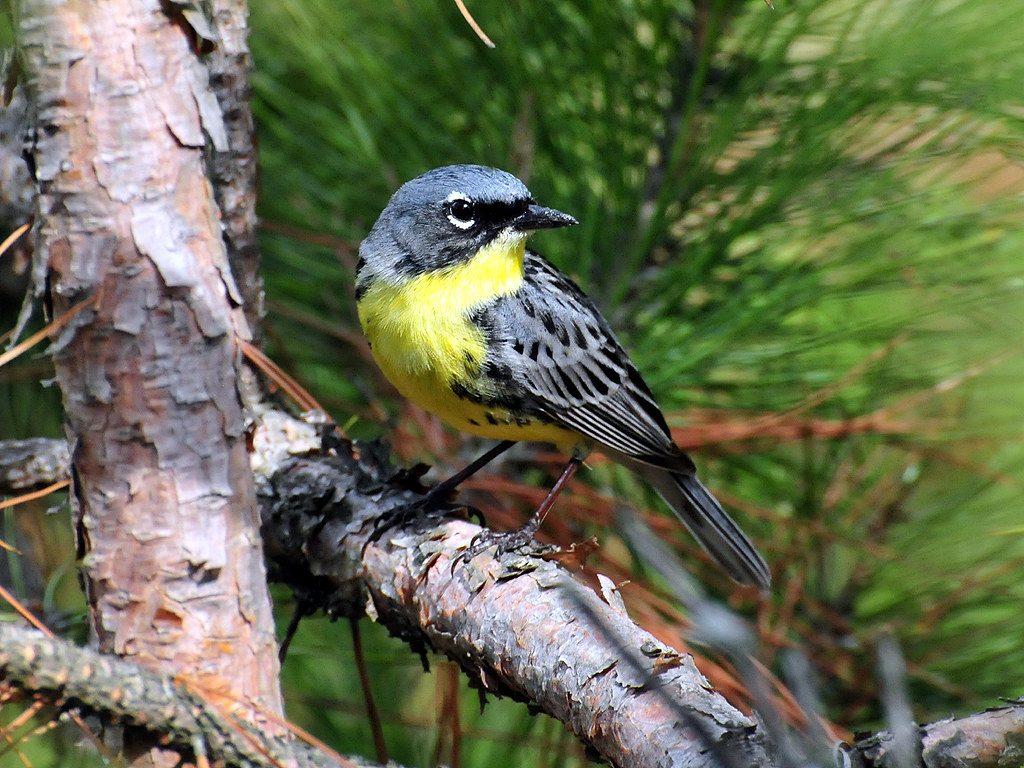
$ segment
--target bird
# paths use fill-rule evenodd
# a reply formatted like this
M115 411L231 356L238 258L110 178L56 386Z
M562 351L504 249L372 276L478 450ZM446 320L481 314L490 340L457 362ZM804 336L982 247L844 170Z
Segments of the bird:
M578 224L573 216L538 204L522 181L506 171L480 165L449 165L428 171L405 183L395 192L360 245L355 280L357 315L377 365L400 394L461 431L500 442L460 472L437 485L427 496L450 493L458 484L518 441L551 443L570 457L561 475L524 530L532 538L562 488L593 449L633 471L654 488L704 548L735 582L769 588L770 570L753 544L698 478L694 462L675 443L652 392L596 305L572 279L526 245L531 233Z

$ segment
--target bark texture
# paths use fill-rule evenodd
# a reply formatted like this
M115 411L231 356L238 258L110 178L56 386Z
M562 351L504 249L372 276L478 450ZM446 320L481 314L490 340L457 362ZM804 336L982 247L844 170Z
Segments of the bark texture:
M624 615L593 597L587 600L587 609L602 617L600 627L589 626L559 588L566 577L554 564L530 558L495 559L482 556L451 574L450 559L478 528L454 520L391 531L378 543L364 547L376 510L390 511L415 499L373 451L349 453L340 445L336 456L319 456L320 440L314 428L275 412L267 412L255 433L252 460L262 499L265 543L273 577L290 585L305 606L339 616L361 616L366 610L418 650L433 648L448 654L485 690L526 700L530 705L564 718L587 738L597 735L608 751L645 766L643 752L629 752L631 740L674 735L682 740L676 749L693 759L691 764L713 768L734 764L754 768L773 765L764 748L764 733L709 691L689 662L630 624ZM920 726L921 761L926 768L1016 768L1024 763L1024 704L1019 702L976 714ZM9 492L60 480L61 440L0 442L0 492ZM891 737L884 732L841 747L848 764L857 768L892 767ZM656 689L644 680L666 681L663 691L677 697L706 734L699 739L682 727L665 699L651 698ZM708 734L721 734L720 745L734 761L723 764L702 739ZM647 673L638 672L621 650L641 650L630 657L646 659ZM605 710L616 700L625 701L627 711L617 720ZM611 644L604 627L613 628L616 638ZM655 755L653 765L671 758Z
M264 309L264 297L256 230L257 176L258 172L255 125L251 107L250 73L252 64L247 42L247 3L243 0L216 0L210 3L211 15L208 35L211 49L207 58L211 85L223 116L227 146L213 147L210 174L220 212L228 259L243 302L243 308L251 332L257 336ZM194 12L188 18L199 22Z
M923 726L919 728L921 763L925 768L1018 768L1024 765L1024 701L960 718L950 718ZM884 732L861 741L846 750L855 768L900 768L891 748L892 735Z
M303 434L302 425L279 414L266 414L254 435L254 462L264 506L264 534L273 575L290 586L308 607L323 609L336 616L359 616L366 612L417 649L439 651L458 663L481 691L512 697L561 720L603 759L620 768L706 768L719 765L716 750L732 758L723 766L773 766L764 738L753 722L713 690L688 657L665 646L632 622L626 614L576 585L566 568L540 557L483 553L468 562L454 563L481 528L460 520L422 519L387 531L375 542L371 535L379 516L401 511L421 497L401 488L401 478L371 446L349 447L339 443L333 456L318 455L315 435Z
M262 559L257 508L236 381L237 336L247 336L240 298L229 271L213 191L205 172L205 145L227 148L225 128L192 35L161 0L98 0L76 4L58 0L25 0L19 30L33 133L30 149L38 191L36 229L37 287L58 313L87 300L94 303L67 326L53 346L54 363L64 402L78 517L77 525L91 620L100 651L136 658L153 668L184 673L204 687L253 704L257 724L260 708L280 715L281 705L271 611Z
M23 440L0 441L0 493L20 493L44 487L70 478L70 458L66 441L48 438L31 438Z
M29 168L21 154L27 127L27 106L23 90L16 88L9 103L0 107L0 225L12 229L29 219L33 212L34 189Z
M101 716L110 732L114 722L124 729L140 728L173 745L195 765L198 755L218 765L252 768L280 768L283 764L303 768L349 768L375 765L356 758L337 759L294 739L275 737L230 714L230 707L212 707L205 693L180 680L139 667L133 663L74 646L66 641L48 638L36 630L0 624L0 678L6 684L31 693L36 701L42 700L59 713L70 712ZM45 710L40 717L56 714Z

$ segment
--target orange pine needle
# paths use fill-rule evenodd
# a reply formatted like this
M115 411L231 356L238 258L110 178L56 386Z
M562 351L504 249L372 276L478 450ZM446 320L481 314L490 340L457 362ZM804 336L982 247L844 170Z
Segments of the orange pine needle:
M70 485L70 481L65 479L54 483L44 488L15 497L0 501L0 510L16 506L48 495L64 488ZM21 551L0 539L0 548L16 554L21 555Z
M320 751L329 758L345 768L356 768L355 763L341 755L323 742L299 726L294 724L273 712L247 701L242 700L222 691L216 691L216 699L227 700L251 709L271 722L284 728L310 746ZM234 721L234 714L229 712L196 682L183 675L176 675L175 681L197 696L211 709L218 712L228 721ZM241 735L269 759L274 760L247 732L240 730Z
M63 328L70 320L82 310L95 304L98 297L94 296L79 303L69 309L60 316L51 321L47 326L33 334L18 344L0 355L0 367L6 364L37 344L44 339Z
M56 482L44 488L24 494L23 495L0 501L0 510L11 507L40 498L64 488L70 485L70 480L65 479ZM0 547L11 549L1 541L0 542Z
M27 222L16 229L6 238L0 244L0 255L3 255L31 226L31 222Z
M286 768L283 764L272 756L269 751L258 739L237 723L232 713L227 712L203 690L201 686L195 685L182 676L177 676L177 681L181 684L191 693L201 700L206 707L221 714L229 726L265 758L277 768ZM218 691L217 698L223 698L222 694Z
M27 706L24 711L17 716L3 728L7 733L12 734L29 720L45 706L46 702L42 700L36 700Z
M261 350L244 339L239 338L238 342L243 353L248 360L262 372L301 407L306 410L324 410L313 395L282 369Z
M0 584L0 597L8 602L15 610L20 615L30 624L41 632L49 639L56 639L54 634L30 611L4 587Z

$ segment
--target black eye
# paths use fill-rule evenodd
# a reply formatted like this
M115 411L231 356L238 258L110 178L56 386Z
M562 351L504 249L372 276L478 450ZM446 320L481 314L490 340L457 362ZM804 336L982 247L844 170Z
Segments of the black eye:
M451 201L449 204L449 216L457 225L468 225L472 223L475 215L475 211L473 203L468 200L459 198Z

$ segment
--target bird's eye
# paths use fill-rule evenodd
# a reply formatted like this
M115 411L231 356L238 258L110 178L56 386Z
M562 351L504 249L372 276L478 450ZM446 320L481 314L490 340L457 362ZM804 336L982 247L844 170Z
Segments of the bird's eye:
M472 202L463 198L457 198L450 201L448 205L448 219L456 226L464 229L469 227L474 223L475 209Z

